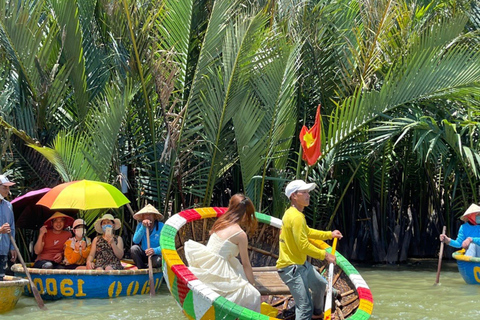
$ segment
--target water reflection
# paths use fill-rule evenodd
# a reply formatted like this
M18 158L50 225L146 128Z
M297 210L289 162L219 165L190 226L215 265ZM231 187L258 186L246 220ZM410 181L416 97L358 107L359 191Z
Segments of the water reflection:
M480 286L466 284L458 272L455 262L451 261L444 261L441 274L439 286L434 286L437 268L436 261L424 261L398 266L356 266L370 287L375 301L372 319L381 320L453 320L461 320L480 319L480 309L478 303L480 292ZM175 301L170 295L164 284L156 296L152 298L148 295L142 295L112 299L85 300L66 299L53 302L46 301L47 311L39 310L33 298L22 297L13 311L0 316L0 319L19 319L32 318L38 320L69 319L94 320L99 319L147 319L182 320L186 319L181 312Z

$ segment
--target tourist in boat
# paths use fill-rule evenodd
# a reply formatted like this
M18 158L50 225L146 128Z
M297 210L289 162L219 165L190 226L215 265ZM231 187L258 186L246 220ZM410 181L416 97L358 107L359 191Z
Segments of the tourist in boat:
M124 254L124 247L122 238L113 234L113 231L120 229L121 223L119 219L115 218L110 214L105 214L104 216L96 221L94 225L95 229L100 235L94 238L89 256L88 256L86 265L87 269L106 270L123 270L121 260Z
M73 230L74 236L65 242L64 257L64 264L67 269L86 269L86 261L90 253L91 249L91 240L86 235L86 230L87 230L85 221L82 219L76 219L73 224Z
M283 223L279 239L279 256L276 266L280 277L289 288L295 302L295 319L298 320L314 319L321 318L324 308L324 299L327 282L310 263L306 260L307 256L321 260L325 260L329 263L336 263L336 257L324 250L318 248L308 241L309 238L313 239L324 240L335 238L341 239L342 235L340 231L336 230L332 231L322 231L314 229L308 227L303 212L304 208L309 205L310 197L309 193L317 186L313 183L306 183L301 180L294 180L286 186L285 193L291 204L284 214L282 220ZM338 295L338 291L334 289L334 296Z
M238 305L260 312L261 295L254 285L253 272L248 254L248 240L247 233L241 228L244 227L248 233L253 234L257 226L254 206L250 199L241 194L235 194L230 200L228 210L216 220L210 231L210 237L206 246L191 240L186 241L184 246L186 258L188 262L190 271L201 281L215 292ZM240 253L241 263L236 257Z
M62 265L64 249L65 242L69 239L71 235L70 231L64 230L68 227L71 226L74 220L73 218L60 212L55 212L51 217L47 219L39 231L39 235L34 247L34 251L37 257L33 267L35 268L52 269L62 269L66 266Z
M0 281L3 281L5 274L5 270L7 265L8 255L9 251L11 256L11 261L14 262L17 257L17 253L13 245L10 240L9 234L11 234L14 239L15 237L15 222L14 218L13 209L11 203L4 199L10 194L10 186L14 185L15 183L8 180L8 178L4 175L0 175Z
M139 221L133 237L133 245L130 250L131 256L134 261L138 269L147 269L148 257L151 257L152 267L156 268L161 267L162 260L160 242L160 234L164 224L159 221L163 219L163 215L154 207L150 203L133 216L135 220ZM147 227L149 231L150 248L148 248L147 233Z
M466 250L465 255L467 256L480 257L480 206L472 203L460 219L465 222L460 227L455 241L443 234L440 235L440 241L450 246L457 248L463 248Z

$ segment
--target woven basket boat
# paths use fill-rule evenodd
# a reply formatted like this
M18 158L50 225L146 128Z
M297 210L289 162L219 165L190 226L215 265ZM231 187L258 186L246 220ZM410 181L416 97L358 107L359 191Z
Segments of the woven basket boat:
M113 270L109 271L101 270L77 270L55 269L45 269L31 268L31 263L26 265L31 277L43 299L48 300L56 300L64 298L89 299L111 298L141 294L148 294L150 291L148 269L128 270ZM155 286L155 290L159 289L162 281L163 275L161 268L154 268L153 273ZM11 267L16 276L25 278L26 274L21 264L16 264ZM23 294L29 296L33 296L28 280Z
M480 285L480 258L478 257L466 256L464 248L461 250L457 251L452 254L453 258L457 260L457 265L460 273L463 278L467 284L475 284Z
M8 276L4 276L4 281L0 281L0 313L4 313L9 311L13 309L16 305L19 299L21 294L24 292L24 288L29 284L28 280L17 277Z
M206 243L208 239L208 233L216 218L226 212L227 208L221 207L211 207L186 210L172 216L163 227L160 242L162 249L164 275L168 288L188 319L295 319L294 302L286 286L278 276L275 266L278 255L278 237L282 223L280 219L259 213L255 213L260 225L254 236L249 238L249 252L256 282L256 288L262 293L262 301L272 306L268 315L260 314L235 304L220 296L195 277L186 266L183 247L184 242L191 239L201 243ZM369 287L358 272L340 253L336 252L337 262L335 268L334 287L341 291L341 299L336 300L333 313L336 319L364 320L369 319L373 308L373 298ZM323 241L313 240L313 244L331 253L331 247ZM312 264L322 273L328 270L322 261L312 260Z

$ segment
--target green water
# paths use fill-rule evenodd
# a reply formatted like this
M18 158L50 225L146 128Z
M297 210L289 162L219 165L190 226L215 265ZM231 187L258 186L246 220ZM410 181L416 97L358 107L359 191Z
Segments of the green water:
M395 266L357 267L372 291L374 302L374 309L371 319L386 320L415 320L419 319L432 320L461 320L480 319L479 299L480 295L480 286L466 284L459 274L455 262L443 262L439 286L434 286L436 275L437 266L435 261L417 261L407 265ZM65 299L53 302L46 301L47 311L43 311L37 308L34 298L22 297L13 311L0 315L0 319L33 319L37 320L72 319L92 320L97 319L137 319L186 320L175 301L170 295L164 284L155 297L151 298L147 295L141 295L130 297L111 299L83 300Z

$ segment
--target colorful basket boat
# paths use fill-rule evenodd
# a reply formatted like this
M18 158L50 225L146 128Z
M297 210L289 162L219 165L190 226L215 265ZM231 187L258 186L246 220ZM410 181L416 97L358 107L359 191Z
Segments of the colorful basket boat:
M4 281L0 281L0 313L4 313L9 311L13 309L16 305L19 299L21 294L24 292L24 288L28 285L29 281L25 279L17 277L4 276Z
M249 252L257 287L262 294L262 301L269 303L268 315L255 312L235 304L220 296L199 280L190 272L184 261L183 243L189 239L203 243L207 243L207 234L216 218L226 212L227 208L219 207L186 210L172 216L163 227L160 242L162 249L164 275L168 288L187 318L208 320L219 319L264 319L291 318L294 311L294 302L289 294L288 289L279 278L274 266L278 257L278 237L282 224L280 219L259 213L255 213L259 223L259 227L254 236L249 238ZM365 320L370 318L373 307L373 298L369 287L355 268L340 254L336 252L337 264L335 268L334 287L341 291L341 298L337 302L334 313L337 319ZM323 241L316 240L311 242L321 248L331 252L331 247ZM318 267L319 272L323 272L327 269L322 261L312 260L312 264Z
M150 289L148 269L128 270L113 270L109 271L99 270L77 270L55 269L42 269L32 268L30 263L27 267L31 277L43 299L48 300L56 300L64 298L89 299L111 298L141 294L148 294ZM154 268L153 273L155 286L155 290L159 289L162 281L163 275L161 268ZM27 277L21 264L16 264L11 267L16 276ZM33 296L29 285L24 289L24 294L28 296Z
M480 285L480 258L478 257L466 256L464 248L461 250L457 251L452 254L453 258L457 260L457 265L460 273L466 283L471 284L475 284Z

